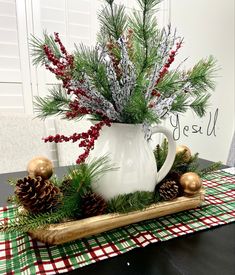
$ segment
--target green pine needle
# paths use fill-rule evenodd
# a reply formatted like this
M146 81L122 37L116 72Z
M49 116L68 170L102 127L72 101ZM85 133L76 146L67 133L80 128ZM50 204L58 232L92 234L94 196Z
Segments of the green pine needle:
M113 212L118 213L127 213L132 211L141 210L142 210L153 203L157 201L155 201L154 193L152 192L142 191L138 191L136 192L128 194L120 195L119 195L108 201L108 212L113 213Z
M157 26L157 21L155 17L155 12L154 7L161 2L158 0L138 0L141 11L134 11L132 16L130 18L130 28L134 31L135 59L137 67L138 78L145 74L147 70L153 66L156 61L157 53L156 45L158 45L159 39L159 35L160 33Z
M129 102L128 102L123 111L122 116L122 121L126 123L131 123L136 124L141 123L144 121L149 122L150 124L156 121L158 121L157 120L156 116L148 106L146 101L144 98L144 94L140 91L136 90L130 98Z
M206 114L206 110L208 106L208 101L211 95L210 94L206 94L204 95L198 96L193 102L189 104L189 105L194 112L200 117L202 117Z
M69 103L72 101L71 96L67 95L67 94L60 84L59 86L55 86L51 89L49 90L50 94L44 98L37 96L36 95L34 103L35 109L36 114L37 112L37 117L44 119L49 116L58 115L65 115L65 113L70 110L69 109ZM65 116L63 117L66 118Z
M215 83L214 79L216 75L215 74L218 69L216 65L216 62L212 55L207 58L208 59L203 59L198 62L192 69L193 70L188 71L188 80L194 88L194 93L198 94L199 93L200 94L209 90L214 90L215 88Z
M187 160L187 150L185 150L181 152L177 154L176 154L174 162L168 174L170 174L174 172L181 174L188 172L193 172L197 173L201 177L216 170L220 169L221 165L221 162L217 162L210 165L206 168L200 168L199 159L199 154L197 153L191 156L189 160L185 161L186 158ZM157 164L157 169L160 170L166 159L168 150L168 143L166 139L164 139L161 145L158 144L155 149L154 152L155 159ZM169 177L167 175L165 178Z
M0 232L28 232L28 231L36 229L40 227L45 227L49 224L58 222L69 215L70 214L62 211L54 212L50 211L52 212L43 213L34 215L32 214L26 216L18 214L16 214L16 218L12 220L11 220L6 224L0 224Z
M199 174L201 177L205 176L205 175L213 172L217 170L221 169L222 163L223 162L218 161L220 162L216 162L207 167L200 170Z
M115 41L119 39L124 32L126 28L127 24L127 16L125 12L125 8L124 5L119 5L114 4L114 1L106 0L107 4L107 6L102 9L98 14L98 18L100 22L102 30L103 30L107 33L109 37L112 37Z
M101 62L100 55L97 49L80 44L80 47L76 46L76 50L74 54L75 60L74 59L75 66L73 74L74 78L78 80L82 79L84 72L90 77L91 82L96 89L106 98L111 101L112 101L110 89L107 77L106 69L105 65Z
M29 43L30 47L31 55L33 58L33 64L36 65L45 65L47 61L47 58L44 51L43 47L44 45L48 45L58 59L59 57L60 59L61 55L60 50L56 43L55 44L54 38L52 35L48 35L46 31L43 32L43 37L42 39L34 37L33 34Z

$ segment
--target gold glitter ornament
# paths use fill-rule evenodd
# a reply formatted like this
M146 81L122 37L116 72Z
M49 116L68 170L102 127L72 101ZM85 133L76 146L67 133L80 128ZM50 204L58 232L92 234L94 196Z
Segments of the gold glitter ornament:
M198 193L200 190L202 186L202 181L198 174L197 174L193 172L188 172L184 174L180 177L180 183L183 189L185 194L189 196L192 196Z
M183 154L183 161L187 163L187 161L188 163L190 159L192 155L191 156L191 152L190 150L187 146L183 145L178 145L176 148L176 155L181 154Z
M44 180L48 179L52 176L54 169L53 163L47 158L42 156L38 156L29 161L27 168L28 173L30 177L34 177L41 176Z

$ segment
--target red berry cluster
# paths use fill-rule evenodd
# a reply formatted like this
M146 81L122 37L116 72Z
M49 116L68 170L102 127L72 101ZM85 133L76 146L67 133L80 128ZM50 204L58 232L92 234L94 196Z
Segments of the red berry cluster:
M154 97L160 97L161 95L158 91L154 89L153 91L152 89L151 95Z
M44 139L45 142L56 142L54 143L67 142L72 141L73 143L78 141L79 140L80 140L79 147L84 147L84 153L81 154L76 161L77 165L85 161L88 156L90 152L94 147L94 144L100 134L100 131L104 125L110 127L111 125L110 120L106 119L106 120L101 121L96 124L95 125L90 127L90 128L87 132L79 133L75 133L71 136L67 137L63 135L56 134L55 136L51 136L51 135L45 138Z
M91 112L84 107L80 107L79 104L78 100L76 98L75 100L70 102L69 104L69 108L70 110L66 112L66 118L69 119L74 119L72 118L78 117L80 116L89 114Z
M151 96L154 98L159 98L161 95L159 91L158 93L158 91L154 89L153 91L152 89ZM149 108L153 108L156 104L156 100L153 99L149 104L148 106Z
M165 63L159 74L159 76L156 82L157 85L161 79L168 73L168 70L170 66L173 62L175 58L175 56L179 49L182 45L182 39L181 41L176 43L176 48L175 50L171 50L169 54L168 61L167 59L166 65Z
M68 54L66 50L59 37L59 34L55 32L54 34L55 38L55 40L54 38L55 42L59 44L60 48L61 51L64 56L66 56L67 59L70 59L72 56Z
M73 67L73 64L74 58L72 55L68 55L64 47L58 37L58 34L56 34L57 39L55 39L55 42L59 43L61 51L62 57L57 57L49 46L45 44L43 47L45 54L47 57L48 61L49 61L53 64L46 64L46 68L56 75L61 80L66 83L71 79L71 73L70 73Z

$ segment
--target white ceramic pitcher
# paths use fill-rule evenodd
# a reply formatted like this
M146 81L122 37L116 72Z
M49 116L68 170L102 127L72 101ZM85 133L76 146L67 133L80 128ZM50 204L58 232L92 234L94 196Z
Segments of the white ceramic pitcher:
M144 134L142 124L125 124L113 123L110 128L106 126L102 128L100 136L96 142L94 150L91 151L91 158L97 158L108 154L112 164L119 168L117 170L108 172L100 178L97 182L93 183L92 187L94 191L100 194L107 200L112 198L120 194L131 193L137 191L154 191L155 185L164 178L171 168L175 157L176 145L173 139L171 132L164 127L160 126L156 126L151 128L152 135L158 133L164 134L168 140L168 154L165 162L161 169L157 172L156 163L152 148L151 147L144 137Z

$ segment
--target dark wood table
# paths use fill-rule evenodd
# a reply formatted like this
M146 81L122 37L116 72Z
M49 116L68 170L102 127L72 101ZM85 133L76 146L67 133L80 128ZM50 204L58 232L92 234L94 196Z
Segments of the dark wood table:
M138 248L119 256L112 258L66 273L67 274L92 275L165 275L170 274L175 275L179 274L184 275L235 275L235 222L227 225L221 226L208 230L198 232L171 240L149 245L144 248ZM17 178L25 176L27 172L17 172L19 173L1 174L0 177L1 186L0 199L0 205L4 205L8 195L12 193L12 187L7 184L7 179L12 178ZM61 176L67 171L66 167L56 168L56 175ZM209 162L204 160L200 160L201 166L206 166Z

